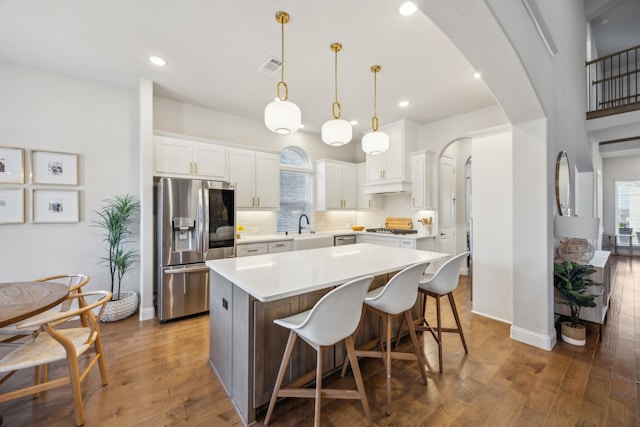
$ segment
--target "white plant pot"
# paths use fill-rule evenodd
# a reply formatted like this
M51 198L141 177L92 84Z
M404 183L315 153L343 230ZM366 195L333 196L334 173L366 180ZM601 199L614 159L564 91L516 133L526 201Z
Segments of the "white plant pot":
M100 320L104 322L112 322L124 319L134 314L138 306L138 296L136 292L132 291L124 291L119 294L120 298L116 300L112 300L106 303L106 305ZM114 294L115 297L118 294Z
M582 325L577 325L577 327L571 327L571 322L562 322L561 327L561 337L563 341L573 345L580 346L586 346L586 328Z

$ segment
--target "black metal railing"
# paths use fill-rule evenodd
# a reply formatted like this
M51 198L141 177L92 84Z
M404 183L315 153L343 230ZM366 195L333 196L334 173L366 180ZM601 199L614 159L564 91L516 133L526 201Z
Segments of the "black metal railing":
M640 93L638 85L640 78L639 68L640 62L640 45L632 48L590 61L586 63L587 70L588 94L587 117L588 119L640 109Z

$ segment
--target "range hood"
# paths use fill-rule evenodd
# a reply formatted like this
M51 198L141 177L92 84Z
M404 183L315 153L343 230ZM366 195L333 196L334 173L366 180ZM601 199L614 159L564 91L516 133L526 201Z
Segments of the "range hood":
M363 186L363 194L377 194L404 193L409 192L413 189L410 181L396 180L392 181L390 180L387 182L381 182L365 184Z

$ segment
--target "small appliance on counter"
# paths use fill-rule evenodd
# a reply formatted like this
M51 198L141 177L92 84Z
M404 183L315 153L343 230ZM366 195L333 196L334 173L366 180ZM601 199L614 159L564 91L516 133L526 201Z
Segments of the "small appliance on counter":
M368 228L364 231L375 233L392 234L416 234L417 230L412 229L413 225L411 218L405 218L387 217L385 221L385 228Z

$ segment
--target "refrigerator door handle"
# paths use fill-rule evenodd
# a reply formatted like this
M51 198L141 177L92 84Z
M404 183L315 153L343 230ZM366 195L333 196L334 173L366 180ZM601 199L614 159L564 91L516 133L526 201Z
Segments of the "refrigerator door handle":
M210 267L204 266L187 266L183 267L180 267L176 268L166 269L164 271L165 274L179 274L188 273L199 272L208 271Z

